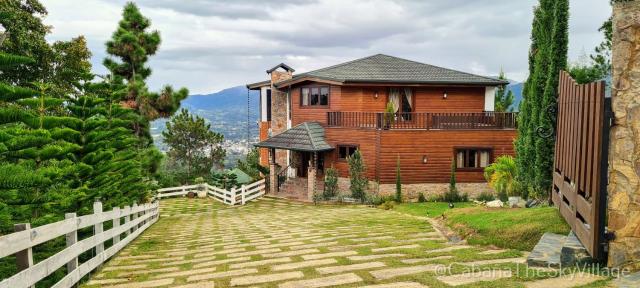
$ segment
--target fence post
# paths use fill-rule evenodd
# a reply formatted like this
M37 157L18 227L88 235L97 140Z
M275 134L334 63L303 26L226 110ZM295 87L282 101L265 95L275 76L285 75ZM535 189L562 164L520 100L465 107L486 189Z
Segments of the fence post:
M100 219L102 218L102 203L98 201L95 201L93 205L93 209L94 215ZM103 223L101 219L99 222L94 225L94 236L96 236L102 233L103 233ZM95 248L96 252L96 256L104 251L104 243L100 242L102 243L97 244Z
M127 215L124 218L124 224L125 226L130 222L131 218L131 206L126 206L125 205L124 210ZM125 237L129 236L131 231L131 229L126 229L125 232Z
M132 211L136 211L137 212L131 214L131 221L135 221L137 219L138 215L137 209L138 207L138 205L135 201L132 207ZM133 227L132 225L131 231L132 233L136 231L138 227L139 226L135 225Z
M120 207L116 207L112 209L116 217L113 220L113 227L114 231L120 227L121 218L121 212ZM117 233L113 238L113 245L115 246L120 240L120 233Z
M17 270L20 271L27 269L33 265L33 257L32 248L30 247L26 249L15 253ZM14 224L14 231L17 232L23 231L31 229L30 223L23 223L19 224ZM30 286L32 288L36 286Z
M65 235L66 243L66 247L70 247L76 243L78 239L77 234L77 230L73 230L75 231L70 232ZM70 261L66 264L67 270L67 274L68 274L75 270L78 266L78 258L76 257ZM65 215L65 219L73 219L77 217L76 213L66 213Z
M246 189L246 185L242 185L241 188L241 205L245 205Z

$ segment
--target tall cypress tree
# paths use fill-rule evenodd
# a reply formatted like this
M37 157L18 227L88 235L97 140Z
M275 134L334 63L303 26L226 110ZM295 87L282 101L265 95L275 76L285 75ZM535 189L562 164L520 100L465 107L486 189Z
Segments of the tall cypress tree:
M569 0L556 0L553 11L553 20L554 20L548 59L550 61L546 75L546 81L545 85L538 117L538 126L546 130L554 129L552 120L546 108L555 104L557 97L557 91L559 83L559 74L561 70L565 70L567 66L568 38ZM534 189L544 194L551 188L551 182L555 140L542 137L535 137L535 144L536 157L535 162L535 174L534 183L538 186Z

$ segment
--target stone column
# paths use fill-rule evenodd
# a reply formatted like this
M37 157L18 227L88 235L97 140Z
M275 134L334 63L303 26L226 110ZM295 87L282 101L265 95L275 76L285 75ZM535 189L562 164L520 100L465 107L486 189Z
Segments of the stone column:
M640 271L640 1L627 2L615 4L613 15L613 37L612 58L613 70L612 93L612 107L615 118L615 123L610 134L609 178L608 195L608 229L615 233L615 239L609 243L608 265L612 267L625 267Z
M277 188L278 183L277 166L275 157L276 153L275 154L275 149L269 149L269 165L270 169L269 178L269 191L272 195L276 195L278 187Z
M315 195L316 184L317 178L316 180L317 172L317 152L314 152L312 157L308 166L307 185L307 190L308 188L307 195L308 201L313 201L314 193Z

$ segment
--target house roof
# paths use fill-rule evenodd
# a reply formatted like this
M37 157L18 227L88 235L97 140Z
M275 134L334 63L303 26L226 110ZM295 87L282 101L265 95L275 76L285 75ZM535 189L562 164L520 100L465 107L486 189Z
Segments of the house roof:
M305 122L256 144L253 146L267 148L273 148L298 151L311 152L316 152L332 150L335 149L325 141L325 135L324 128L317 122Z
M282 68L287 71L291 72L295 72L295 70L291 67L285 64L285 63L281 63L268 70L266 70L266 73L271 73L279 68Z
M247 89L252 90L260 90L260 88L265 86L269 86L271 85L271 81L270 80L266 80L264 81L248 84L246 85Z
M380 54L371 56L324 68L296 75L292 79L283 81L276 83L277 88L290 85L306 78L310 80L316 79L344 83L382 83L425 84L448 84L481 85L495 86L508 84L508 82L494 78L467 73L386 55Z

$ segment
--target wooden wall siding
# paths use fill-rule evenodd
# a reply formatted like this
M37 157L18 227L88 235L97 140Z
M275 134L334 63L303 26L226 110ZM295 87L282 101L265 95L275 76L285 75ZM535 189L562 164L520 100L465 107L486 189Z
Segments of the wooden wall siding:
M445 183L449 181L451 160L454 154L455 147L488 147L493 149L493 158L503 155L514 155L513 142L516 136L515 130L467 131L395 131L338 128L326 128L327 141L334 146L341 144L354 144L359 145L368 169L368 175L372 180L379 176L382 183L394 183L397 157L400 156L403 183ZM325 167L329 168L333 164L339 171L341 177L348 177L348 166L346 162L337 160L337 151L327 153L325 157ZM457 182L485 182L483 171L470 172L457 171ZM428 159L427 164L422 164L422 159L425 154ZM379 145L377 141L377 133L379 133Z
M388 87L361 86L330 86L329 107L300 107L300 88L312 86L328 86L328 85L316 82L301 85L291 87L292 107L292 125L296 125L308 121L316 121L326 125L327 112L332 111L367 112L384 112L388 97ZM485 87L413 87L415 99L415 112L484 112L484 101ZM448 95L447 99L443 99L443 94L446 90ZM374 97L377 91L378 97Z

